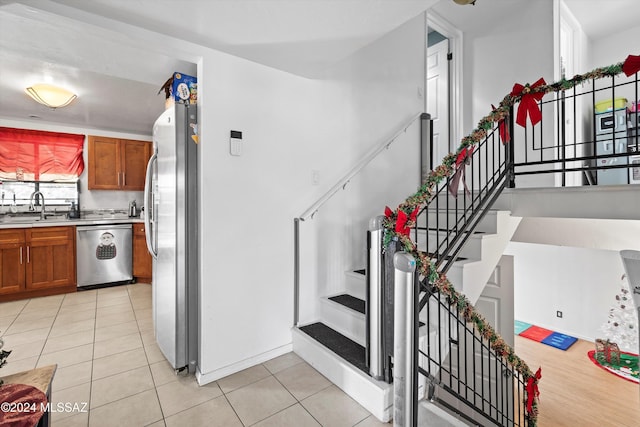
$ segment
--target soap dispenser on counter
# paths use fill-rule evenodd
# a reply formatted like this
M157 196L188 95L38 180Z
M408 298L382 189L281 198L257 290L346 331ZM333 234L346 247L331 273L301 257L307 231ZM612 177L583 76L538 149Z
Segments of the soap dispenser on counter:
M76 219L80 218L80 213L75 201L71 201L71 206L69 210L69 214L68 215L69 219Z

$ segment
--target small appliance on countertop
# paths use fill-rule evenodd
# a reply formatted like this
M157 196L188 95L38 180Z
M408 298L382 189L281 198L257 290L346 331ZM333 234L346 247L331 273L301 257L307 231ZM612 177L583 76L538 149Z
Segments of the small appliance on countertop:
M80 213L75 201L72 201L68 216L70 220L71 219L79 219L80 217Z
M137 217L138 212L137 211L136 200L134 200L129 203L129 217Z

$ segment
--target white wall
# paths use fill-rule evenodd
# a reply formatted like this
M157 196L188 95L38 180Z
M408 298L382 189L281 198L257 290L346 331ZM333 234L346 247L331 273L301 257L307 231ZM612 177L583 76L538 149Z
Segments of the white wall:
M367 152L421 109L422 101L416 94L423 85L424 48L425 38L424 17L420 16L337 65L323 79L309 80L217 52L207 52L199 66L199 94L201 102L201 237L201 363L202 381L210 381L290 349L293 314L293 218L299 215L325 192ZM419 169L414 151L400 157L410 162L397 164L403 173L415 167L415 179L401 195L393 188L391 201L382 193L380 205L364 206L370 196L349 198L349 212L361 212L362 216L348 221L362 237L353 239L364 243L367 219L374 213L382 213L385 205L411 194L418 186ZM243 131L245 153L240 158L228 155L229 130ZM320 172L320 185L312 185L312 169Z
M416 191L419 185L419 121L415 121L407 131L399 136L394 143L351 180L346 188L320 209L314 218L301 224L303 243L307 250L303 260L301 298L305 304L301 311L301 324L317 320L318 298L345 290L345 271L366 267L366 233L370 218L383 214L385 205L394 208L408 196ZM413 118L422 111L423 100L419 95L419 89L424 93L424 67L426 43L425 15L420 15L339 63L326 73L324 82L339 82L346 84L349 95L347 102L349 121L344 136L337 135L340 142L332 159L342 175L365 156L371 149L387 142ZM323 114L329 118L334 114L329 108Z
M485 26L480 30L464 32L464 98L463 105L465 121L464 126L464 135L468 134L475 128L480 119L490 113L492 104L496 105L512 90L514 83L533 83L542 77L549 83L553 82L554 71L553 44L553 6L551 1L530 1L522 3L518 15L527 19L507 17L495 25ZM541 175L536 177L528 176L518 176L516 183L518 187L553 185L553 177L549 175ZM522 138L517 141L516 160L523 156L522 136L517 132L513 138ZM545 140L552 140L553 134L545 135Z
M88 153L87 138L85 137L83 156L85 168L80 177L80 186L81 190L80 199L80 204L81 210L105 209L128 209L128 205L131 200L136 200L139 207L143 207L143 192L126 191L88 190ZM93 129L63 125L53 123L38 121L23 121L0 117L0 126L56 132L71 133L89 135L95 135L118 138L142 140L150 141L152 136Z
M631 28L618 29L613 25L608 36L593 40L591 40L590 65L593 68L609 65L624 61L629 54L638 55L638 45L637 40L640 29L640 23L636 26Z
M624 271L618 251L610 250L582 248L511 242L505 253L514 256L515 295L514 310L516 319L583 339L592 341L605 336L599 329L607 320L609 309L615 305L615 297L619 292L622 284L621 277ZM563 318L556 317L557 310L562 311Z
M309 80L219 52L207 51L199 65L200 131L201 257L201 339L200 360L201 382L208 382L290 350L293 315L293 219L320 194L321 186L312 186L309 164L323 171L330 171L334 147L348 143L332 134L336 129L327 126L326 113L320 114L324 99L341 98L341 93L331 84ZM243 131L244 154L238 158L229 154L229 130ZM336 123L341 122L340 103L330 102L334 109Z

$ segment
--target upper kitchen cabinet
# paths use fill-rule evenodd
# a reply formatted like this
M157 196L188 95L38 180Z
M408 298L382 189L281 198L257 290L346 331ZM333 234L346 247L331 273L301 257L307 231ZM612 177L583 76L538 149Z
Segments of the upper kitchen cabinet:
M140 191L144 190L146 167L151 154L152 146L151 141L143 141L120 139L98 136L88 136L88 189L93 190L117 190Z

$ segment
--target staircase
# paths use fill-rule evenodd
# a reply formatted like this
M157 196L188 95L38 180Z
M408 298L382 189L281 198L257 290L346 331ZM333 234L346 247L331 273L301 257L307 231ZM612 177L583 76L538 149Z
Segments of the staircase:
M372 379L368 373L366 357L366 317L365 313L366 281L365 270L345 272L344 290L321 298L320 319L293 329L293 348L296 353L384 423L392 419L393 385ZM453 263L448 274L457 289L469 296L473 303L477 300L517 227L521 218L512 217L508 211L489 211L480 222L476 230L461 250L459 259ZM441 414L442 422L456 422L454 417L442 415L442 410L429 408L430 403L424 401L422 410L431 417ZM425 328L420 328L421 349L427 345ZM424 379L418 394L424 396ZM422 230L423 234L434 234L438 232Z

